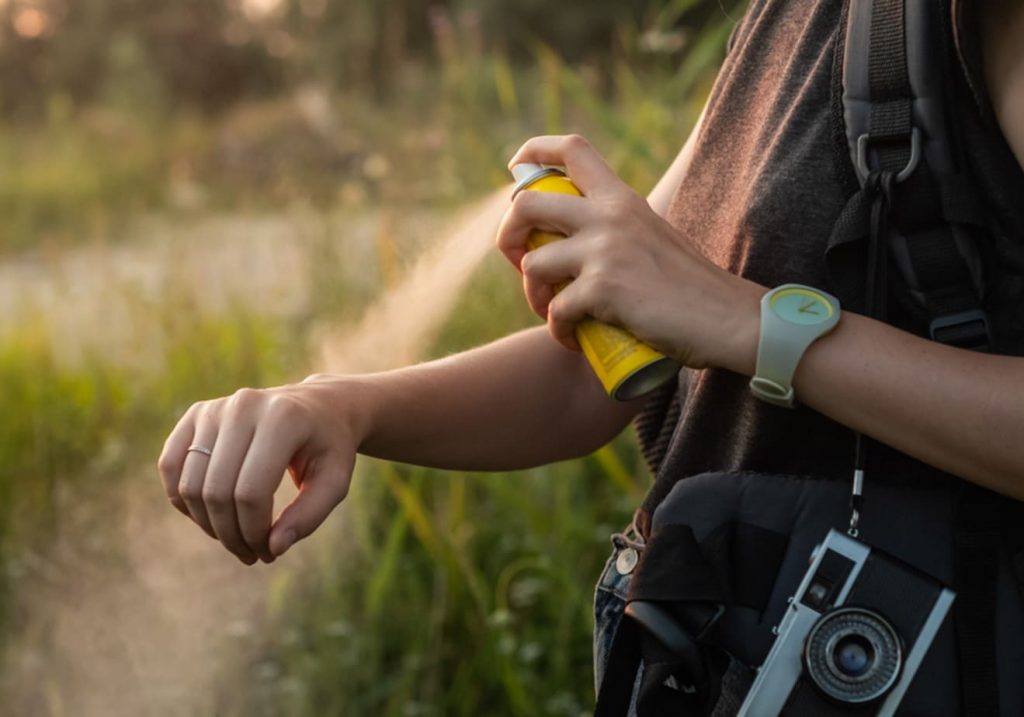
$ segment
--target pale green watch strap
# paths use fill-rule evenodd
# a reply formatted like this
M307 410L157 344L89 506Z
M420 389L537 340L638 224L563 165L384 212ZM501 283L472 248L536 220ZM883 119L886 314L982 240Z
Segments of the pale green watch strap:
M793 407L795 398L791 383L797 367L806 350L813 342L833 329L839 320L839 302L835 297L814 288L795 284L786 284L766 293L761 302L761 326L755 376L751 379L750 388L758 398L779 406ZM788 320L779 315L772 305L772 298L784 292L813 297L828 309L818 323L800 323Z

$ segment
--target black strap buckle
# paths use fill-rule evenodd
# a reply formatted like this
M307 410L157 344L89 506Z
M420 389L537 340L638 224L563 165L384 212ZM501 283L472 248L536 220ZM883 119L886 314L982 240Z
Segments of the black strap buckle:
M678 689L687 694L694 694L699 691L697 686L706 683L710 676L701 645L725 612L724 604L692 604L687 606L682 615L672 613L654 601L633 600L625 606L624 615L632 620L667 650L672 657L678 670L676 678L685 682L678 685ZM682 624L677 618L685 616L691 625Z
M725 605L719 604L699 607L706 609L694 610L693 616L700 625L693 634L679 624L674 616L655 602L638 600L629 602L624 612L647 630L651 635L659 640L669 651L678 656L696 653L696 646L703 641L725 612ZM694 609L699 606L689 606Z
M984 311L978 309L959 312L935 318L929 324L929 334L932 340L948 345L973 350L988 351L992 344L987 315Z
M907 179L915 170L919 164L922 156L921 137L920 130L916 127L912 127L910 137L910 155L904 168L895 176L895 182L900 183ZM855 168L862 187L866 182L871 172L868 162L868 150L872 139L867 132L859 136L857 140L856 164Z

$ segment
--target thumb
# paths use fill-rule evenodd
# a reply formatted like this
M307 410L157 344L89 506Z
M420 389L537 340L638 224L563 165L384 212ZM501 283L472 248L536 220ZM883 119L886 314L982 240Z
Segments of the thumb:
M346 497L350 483L354 459L347 462L336 455L325 455L303 479L298 496L284 508L273 525L269 538L270 551L275 557L283 555L291 546L316 530L334 508Z

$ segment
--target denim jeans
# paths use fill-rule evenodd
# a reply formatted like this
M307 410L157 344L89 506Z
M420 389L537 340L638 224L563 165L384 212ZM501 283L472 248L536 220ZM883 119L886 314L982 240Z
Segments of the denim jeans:
M609 653L616 630L622 618L633 568L644 543L632 526L625 532L612 535L613 550L604 567L595 589L594 608L595 623L594 632L594 661L595 689L598 693L607 667ZM628 717L636 717L635 692L634 688L634 697L629 710ZM638 685L642 672L642 665L637 677Z

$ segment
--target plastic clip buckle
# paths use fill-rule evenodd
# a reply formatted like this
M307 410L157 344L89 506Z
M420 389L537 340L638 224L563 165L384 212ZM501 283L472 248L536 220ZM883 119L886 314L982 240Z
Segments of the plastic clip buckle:
M895 182L900 183L907 179L915 170L919 164L922 154L920 130L916 127L912 127L910 137L910 156L906 165L895 177ZM864 133L857 138L857 159L855 168L861 184L865 183L871 172L867 159L868 149L871 139L870 134Z
M674 655L681 656L693 655L699 643L703 642L712 628L716 625L725 611L725 606L721 604L714 604L713 613L706 617L696 635L694 635L677 621L677 617L663 607L654 602L637 600L629 602L624 612L643 627Z
M962 348L980 350L986 350L992 345L987 314L981 310L969 310L951 314L933 319L929 326L929 334L932 340L942 343ZM948 335L951 329L966 327L971 324L978 324L978 330L962 335L957 335L961 332L954 332L953 340L945 340L942 334Z

